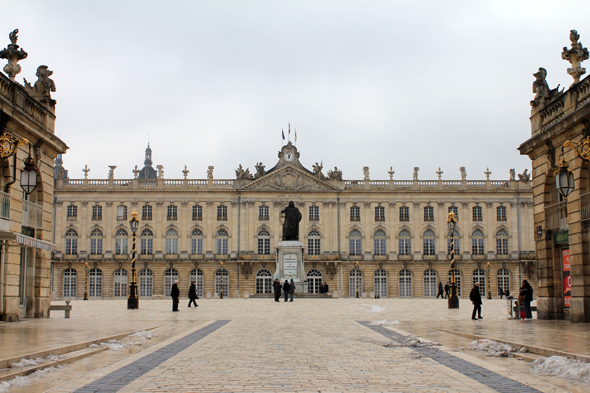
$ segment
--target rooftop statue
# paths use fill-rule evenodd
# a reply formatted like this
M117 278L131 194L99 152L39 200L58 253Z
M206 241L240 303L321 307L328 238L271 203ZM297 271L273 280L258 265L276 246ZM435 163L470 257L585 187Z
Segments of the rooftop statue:
M207 173L207 179L213 179L214 177L213 173L214 171L214 166L208 166Z
M247 169L245 171L240 163L238 169L235 170L236 174L236 179L252 179L252 175L249 172L249 168L245 168Z
M551 90L548 85L545 78L546 78L547 72L543 67L540 67L537 73L533 74L535 77L535 81L533 82L532 91L535 95L534 99L530 103L531 107L543 106L547 103L551 101L561 94L559 91L560 84L554 89Z
M370 177L369 168L370 167L366 166L364 167L363 168L364 180L370 180Z
M318 177L318 178L323 179L325 178L322 172L323 166L323 160L319 165L317 162L312 166L313 168L313 174Z
M280 212L285 214L285 220L283 226L283 234L282 241L296 240L295 241L299 240L299 223L302 218L302 216L298 208L295 206L293 201L290 201L287 207Z
M261 177L264 176L265 172L265 166L260 162L255 165L256 170L256 174L254 176L256 179Z
M42 102L48 103L52 106L55 106L56 100L51 99L51 93L56 91L55 83L50 77L53 73L46 65L42 65L38 67L36 75L38 78L33 86L24 78L25 86L25 90L35 98Z
M21 72L21 67L17 62L25 58L29 55L25 51L21 49L19 51L19 45L16 44L18 39L17 35L20 30L16 29L9 34L9 38L11 42L6 48L0 51L0 58L8 60L8 64L3 68L4 72L9 76L10 80L15 81L15 76Z
M328 171L328 178L331 180L342 180L342 171L340 170L336 167L335 166L333 172L332 170Z
M570 30L570 39L572 47L568 50L565 46L561 55L563 59L569 61L573 67L567 69L567 73L574 78L574 82L572 86L580 81L580 77L587 72L585 68L581 67L581 62L589 58L589 52L587 48L583 48L581 42L578 42L580 36L579 35L576 30Z

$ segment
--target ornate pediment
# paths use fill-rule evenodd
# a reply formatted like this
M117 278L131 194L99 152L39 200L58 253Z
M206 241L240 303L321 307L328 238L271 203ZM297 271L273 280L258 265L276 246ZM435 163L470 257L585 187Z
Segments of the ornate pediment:
M256 180L241 188L240 191L291 191L334 191L338 189L325 181L319 179L293 166L288 165L276 171L274 171Z

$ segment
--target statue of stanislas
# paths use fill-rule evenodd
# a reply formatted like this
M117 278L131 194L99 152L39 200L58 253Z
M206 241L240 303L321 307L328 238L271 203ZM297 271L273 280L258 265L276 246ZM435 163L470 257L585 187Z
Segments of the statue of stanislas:
M287 207L280 212L285 214L285 220L283 226L283 232L282 241L299 240L299 223L302 218L302 216L298 208L295 206L293 201L290 201Z

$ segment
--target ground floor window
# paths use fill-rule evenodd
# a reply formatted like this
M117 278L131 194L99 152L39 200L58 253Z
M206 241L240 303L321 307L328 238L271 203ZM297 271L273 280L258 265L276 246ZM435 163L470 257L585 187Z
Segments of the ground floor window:
M167 269L165 272L165 281L164 296L169 297L170 297L171 289L173 284L177 279L178 281L178 271L175 269Z
M350 271L349 276L349 297L353 298L356 297L357 289L360 297L362 296L363 288L363 282L362 271L354 269Z
M383 269L379 269L375 271L374 284L375 290L375 296L381 298L387 298L387 272Z
M510 289L510 273L508 269L503 268L498 271L498 291L503 291L503 293L507 293L505 292Z
M215 292L221 296L221 291L224 297L229 297L229 274L227 270L223 269L218 269L215 273Z
M273 293L272 280L272 273L267 269L261 269L256 273L256 278L255 285L257 294L259 293L263 294L268 293Z
M75 269L64 269L63 294L63 298L75 298L77 291L77 273Z
M122 269L118 269L114 271L114 297L128 297L128 275L126 270Z
M196 284L197 296L201 298L202 297L204 296L204 290L203 271L199 269L192 269L190 273L190 277L191 285L193 281L197 283Z
M479 291L482 297L484 297L486 293L486 278L485 271L482 269L475 269L473 272L473 285L474 285L479 282Z
M89 284L88 293L89 297L102 297L102 271L99 269L91 269L89 272Z
M424 272L424 297L435 297L437 294L437 278L436 271L432 269L426 269Z
M399 297L412 297L412 275L411 271L407 269L402 269L399 274Z
M319 270L315 269L310 269L307 274L308 288L308 293L320 293L320 286L322 285L323 281L322 273Z
M153 297L153 274L151 270L147 269L140 270L139 291L139 297Z

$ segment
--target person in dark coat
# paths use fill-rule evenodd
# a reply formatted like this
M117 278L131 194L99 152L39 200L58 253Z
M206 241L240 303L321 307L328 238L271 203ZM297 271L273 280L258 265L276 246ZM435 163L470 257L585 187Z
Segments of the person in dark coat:
M172 311L174 312L178 312L179 298L178 280L175 280L175 281L172 286L170 296L172 297L173 305Z
M289 293L290 289L291 288L289 283L288 280L285 280L285 283L283 284L284 300L286 302L288 302Z
M439 282L438 287L438 292L436 298L438 299L440 295L441 299L444 299L443 286L442 282Z
M279 302L279 300L281 293L281 285L278 279L277 278L273 284L273 285L275 297L275 302Z
M299 240L299 223L302 219L302 215L297 207L295 207L294 202L290 201L287 207L280 212L285 214L285 220L283 226L283 235L282 240L286 241L291 240Z
M531 285L529 284L527 280L523 280L522 286L520 292L520 296L522 297L523 301L524 311L525 309L525 315L527 319L531 319L532 317L532 313L530 305L533 299L533 289Z
M322 293L328 294L329 292L329 287L327 283L324 283L324 292Z
M324 284L322 284L324 283L320 284L319 289L319 293L321 294L325 293L324 288Z
M481 315L481 306L482 302L481 297L479 286L479 282L476 282L470 293L470 299L473 303L474 307L472 314L472 320L477 320L476 315L477 312L479 319L483 319Z
M289 292L290 302L293 302L293 297L295 290L295 284L293 279L291 279L290 282L290 287Z
M198 299L196 288L196 283L194 280L190 285L188 293L189 301L188 305L189 309L191 307L191 303L193 303L196 308L198 305L196 302L197 297Z
M447 282L444 287L445 295L445 299L448 299L449 297L450 290L450 286L448 282Z

